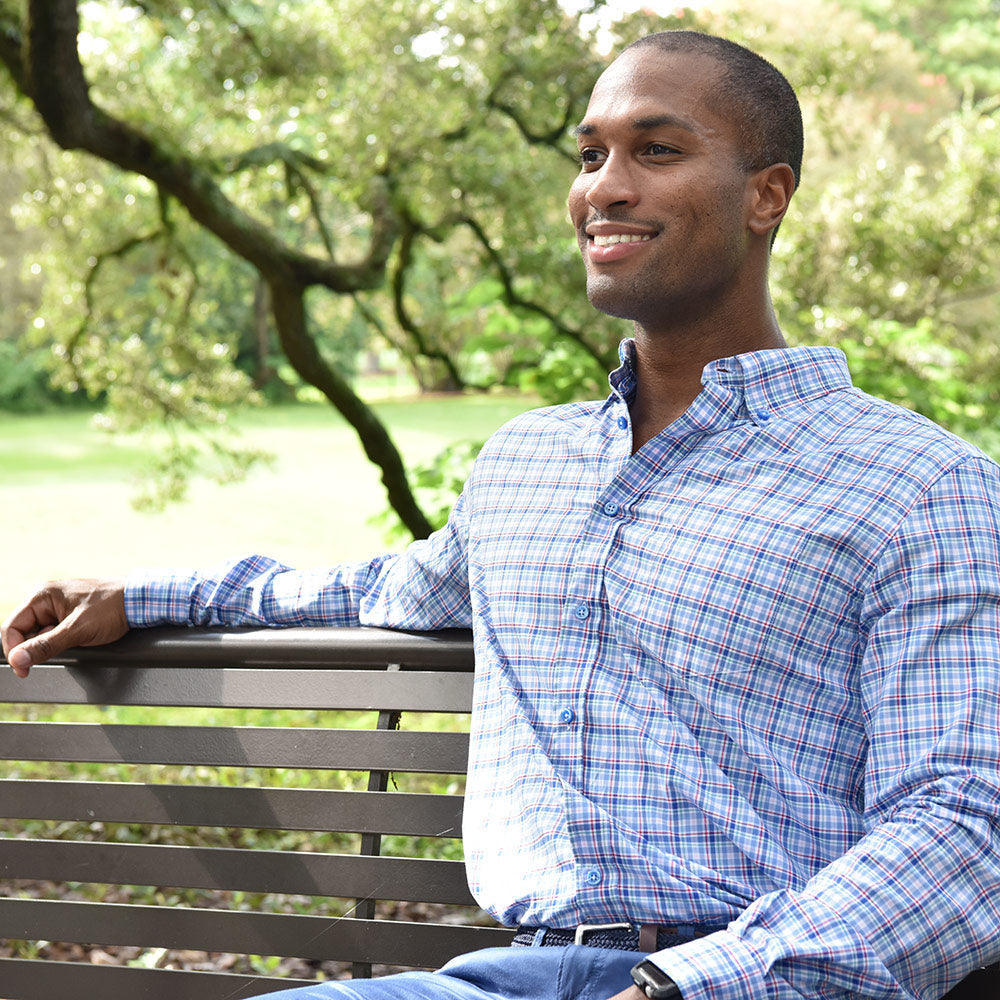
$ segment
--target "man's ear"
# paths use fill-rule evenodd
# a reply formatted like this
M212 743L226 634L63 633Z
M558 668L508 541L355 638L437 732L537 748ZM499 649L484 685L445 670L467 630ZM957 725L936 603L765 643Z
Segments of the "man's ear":
M778 226L784 216L795 188L795 179L793 170L788 164L780 163L770 166L752 175L749 184L749 209L748 228L756 235L766 236Z

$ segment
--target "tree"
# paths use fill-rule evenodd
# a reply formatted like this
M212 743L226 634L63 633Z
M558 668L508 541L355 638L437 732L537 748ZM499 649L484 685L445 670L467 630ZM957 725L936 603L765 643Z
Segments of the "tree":
M443 368L455 385L465 380L452 358L457 339L490 311L524 314L592 360L607 358L575 325L534 298L546 279L565 289L565 269L545 250L526 268L561 208L567 162L565 126L581 110L590 71L570 85L566 67L578 68L587 48L557 3L538 0L510 3L495 12L442 4L397 4L388 10L357 2L281 4L272 13L250 3L216 3L200 12L159 2L97 4L47 0L25 3L22 20L9 2L0 7L0 59L59 147L94 155L117 171L61 156L44 201L51 221L87 238L70 303L48 300L46 320L74 380L92 390L103 386L126 411L186 422L199 421L247 390L230 366L234 345L208 336L213 305L203 276L220 243L265 282L282 351L301 379L319 389L356 428L368 456L379 465L391 504L413 536L425 536L432 528L413 497L400 456L384 428L328 356L329 336L309 320L319 311L349 329L352 314L384 331L387 304L397 336L410 341L412 355ZM462 289L480 282L484 269L495 277L490 303L461 300L454 322L443 322L437 303L462 298ZM517 220L506 217L507 206L520 203ZM88 225L100 213L100 238ZM412 288L414 274L425 283L420 293Z
M890 0L850 0L851 4L880 29L894 32L911 41L921 53L927 72L941 74L960 96L979 101L1000 93L1000 10L994 0L950 0L946 5L932 0L910 0L904 5Z
M625 326L590 309L563 199L576 168L569 128L582 117L589 89L604 63L602 18L613 49L652 29L699 27L744 41L785 69L802 98L808 133L804 181L775 249L772 271L779 314L791 341L842 344L860 384L990 443L981 426L1000 395L1000 354L991 335L1000 314L995 278L998 268L997 104L956 62L938 64L931 41L960 29L922 2L903 20L875 23L890 10L879 0L816 3L808 20L791 2L749 0L660 18L644 11L615 21L601 1L572 15L556 0L421 0L374 5L357 0L312 0L264 5L242 0L178 7L163 0L0 1L0 57L21 97L4 122L33 173L34 196L18 210L52 238L43 254L44 298L35 335L59 351L66 381L107 395L117 413L218 426L227 401L246 395L266 343L265 304L286 360L348 416L382 471L392 503L414 536L437 523L416 502L400 456L373 415L349 388L348 361L373 331L399 348L427 387L523 386L553 401L601 395ZM462 475L454 453L426 481L451 484ZM989 54L993 36L963 0L962 13ZM164 469L185 468L180 443ZM59 152L39 130L39 121L65 150Z

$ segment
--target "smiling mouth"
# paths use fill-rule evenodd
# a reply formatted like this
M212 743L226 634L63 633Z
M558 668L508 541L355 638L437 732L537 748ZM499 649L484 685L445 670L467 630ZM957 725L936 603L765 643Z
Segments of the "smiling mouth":
M597 235L589 237L597 247L605 247L620 244L643 242L651 240L653 236L646 234L646 235L622 233L617 234Z

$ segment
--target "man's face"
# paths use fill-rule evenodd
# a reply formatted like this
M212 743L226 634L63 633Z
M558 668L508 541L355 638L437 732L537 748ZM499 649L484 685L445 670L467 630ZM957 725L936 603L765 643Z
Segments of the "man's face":
M690 53L666 53L651 46L628 50L598 79L578 135L582 169L571 188L568 205L587 271L587 294L595 307L609 314L635 320L648 330L666 326L711 304L738 282L745 259L748 237L749 174L740 167L736 125L725 117L724 109L712 106L712 95L721 67L712 57Z

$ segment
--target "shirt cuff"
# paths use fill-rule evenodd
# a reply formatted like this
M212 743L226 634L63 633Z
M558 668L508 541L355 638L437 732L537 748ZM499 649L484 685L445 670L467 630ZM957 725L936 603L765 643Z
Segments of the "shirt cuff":
M131 628L143 628L161 625L191 625L190 619L192 598L196 577L190 572L135 571L126 576L124 596L126 618Z
M720 931L692 941L652 954L646 957L673 980L680 989L684 1000L758 1000L767 995L763 966L752 950L734 934L728 931Z

